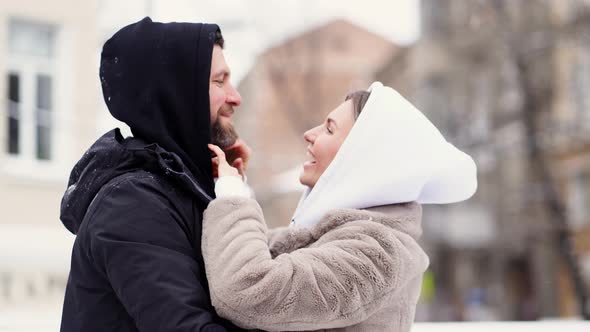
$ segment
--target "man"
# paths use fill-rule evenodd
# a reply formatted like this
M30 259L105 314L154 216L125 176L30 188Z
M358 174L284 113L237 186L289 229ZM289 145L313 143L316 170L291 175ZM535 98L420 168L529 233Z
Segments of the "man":
M73 169L62 203L61 220L70 231L77 235L73 250L71 268L65 296L61 331L235 331L239 329L217 316L211 305L201 251L201 223L203 210L214 196L211 156L207 144L212 142L224 147L234 158L234 166L244 170L249 154L248 148L237 139L231 119L235 107L240 105L241 97L229 81L230 73L222 52L223 39L217 25L181 23L158 24L147 18L120 30L103 46L100 74L104 98L111 114L129 126L134 137L124 139L118 129L109 132L95 142Z

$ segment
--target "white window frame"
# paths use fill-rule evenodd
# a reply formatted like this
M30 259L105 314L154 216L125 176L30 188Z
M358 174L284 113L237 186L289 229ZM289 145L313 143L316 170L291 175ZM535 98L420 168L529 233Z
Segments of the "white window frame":
M61 26L54 25L53 48L54 52L50 58L18 54L12 54L8 47L4 47L6 63L1 78L7 83L8 74L15 73L19 75L20 104L19 109L19 146L20 150L18 154L10 154L7 149L8 137L1 151L3 157L0 166L0 173L10 176L25 179L47 180L52 182L61 181L68 176L63 170L64 156L62 152L63 130L68 130L67 125L68 121L64 121L64 108L66 104L63 100L64 79L62 76L66 73L60 72L62 57L63 40ZM36 111L37 107L36 103L37 91L36 80L38 75L48 75L51 79L51 97L52 101L50 117L51 133L50 160L41 160L37 158L36 145L37 130ZM44 25L48 23L40 21L27 21L27 23ZM3 107L3 116L7 118L7 102ZM3 99L8 101L6 94L9 90L5 89ZM1 130L6 131L9 126L5 125Z
M36 117L37 104L36 106L37 91L36 80L38 75L46 75L51 77L52 83L52 92L51 90L53 104L51 117L52 129L55 127L55 117L53 113L55 110L55 80L56 76L51 64L53 60L42 60L24 56L19 56L19 60L9 59L7 71L5 78L13 72L19 76L20 89L19 122L19 135L21 151L17 154L8 154L9 158L18 159L32 159L49 164L54 158L54 141L52 140L50 155L52 157L48 160L38 160L36 156L36 128L37 124Z

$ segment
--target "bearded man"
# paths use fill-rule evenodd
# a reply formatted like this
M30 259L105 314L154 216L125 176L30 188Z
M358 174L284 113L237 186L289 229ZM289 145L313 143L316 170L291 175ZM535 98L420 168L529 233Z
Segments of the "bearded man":
M124 138L118 129L110 131L96 141L73 168L61 207L61 220L68 230L76 234L62 316L61 331L240 331L236 327L216 314L211 304L201 250L201 230L202 214L208 203L215 197L211 155L207 145L211 143L221 146L233 157L233 165L243 171L248 163L249 149L237 137L232 124L232 115L242 99L230 82L230 71L223 54L223 39L218 25L193 23L158 23L146 18L120 30L104 44L101 57L100 76L104 98L110 113L130 127L133 137Z

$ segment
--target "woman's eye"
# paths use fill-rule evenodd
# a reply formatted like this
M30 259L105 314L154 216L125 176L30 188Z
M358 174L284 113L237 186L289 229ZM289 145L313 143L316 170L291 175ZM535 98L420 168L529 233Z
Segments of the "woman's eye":
M333 130L328 126L326 126L326 130L329 134L333 134Z

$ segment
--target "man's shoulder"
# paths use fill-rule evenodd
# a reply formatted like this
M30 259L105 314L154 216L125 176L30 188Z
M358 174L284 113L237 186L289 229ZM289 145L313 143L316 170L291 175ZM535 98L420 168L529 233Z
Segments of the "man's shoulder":
M91 237L104 236L116 234L118 238L135 242L147 242L164 246L177 246L180 244L169 244L184 239L191 238L193 231L194 217L190 197L183 199L183 195L175 191L172 184L168 183L162 176L145 171L134 171L120 176L109 181L99 192L90 206L82 231Z
M135 211L135 215L139 216L146 215L163 214L175 216L182 219L186 218L184 210L192 210L191 205L191 198L183 191L178 189L162 175L143 170L139 170L127 173L112 179L103 186L94 199L89 208L89 218L94 220L103 218L95 218L105 215L111 215L115 217L119 215L126 215L131 211Z
M118 176L112 179L103 186L97 195L97 197L107 195L119 194L123 193L134 192L141 196L161 196L168 197L172 195L175 196L185 196L181 191L177 190L172 182L163 175L145 170L136 170Z

